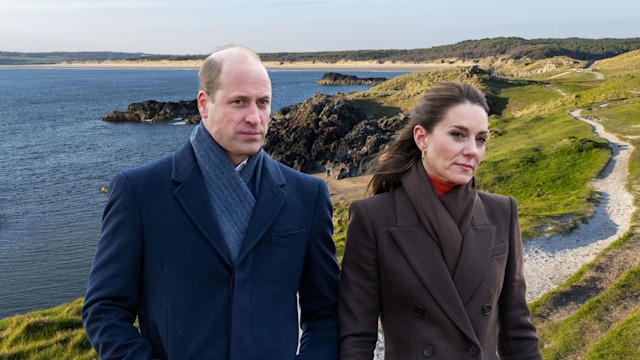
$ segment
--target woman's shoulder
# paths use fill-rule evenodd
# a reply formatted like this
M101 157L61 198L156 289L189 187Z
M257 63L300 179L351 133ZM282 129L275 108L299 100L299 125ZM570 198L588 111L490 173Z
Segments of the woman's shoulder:
M395 190L393 191L387 192L368 196L361 199L356 200L351 204L354 205L366 207L371 206L378 206L379 204L383 204L393 202L395 198L394 194Z
M388 211L393 211L395 208L395 198L394 191L393 191L372 195L355 201L351 203L349 210L351 212L362 212L366 213L379 214Z
M516 200L513 196L509 196L487 192L483 192L479 191L478 195L486 209L501 209L499 208L507 209L510 211L513 209L517 210L517 204Z
M513 200L515 201L515 199L511 196L504 195L493 193L488 192L478 191L478 194L483 201L487 201L502 202L507 203Z

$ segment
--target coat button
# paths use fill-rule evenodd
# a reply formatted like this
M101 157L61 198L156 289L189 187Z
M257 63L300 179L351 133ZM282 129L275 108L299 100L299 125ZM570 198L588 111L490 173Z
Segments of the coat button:
M431 357L433 356L435 351L434 350L433 346L429 345L427 345L423 350L423 352L422 352L425 357Z
M414 310L417 317L423 317L426 313L426 311L424 307L422 306L416 306Z
M482 313L487 316L491 314L492 310L492 306L489 304L484 304L482 308Z
M480 351L479 347L475 345L472 345L468 348L467 353L470 357L475 357L479 355Z

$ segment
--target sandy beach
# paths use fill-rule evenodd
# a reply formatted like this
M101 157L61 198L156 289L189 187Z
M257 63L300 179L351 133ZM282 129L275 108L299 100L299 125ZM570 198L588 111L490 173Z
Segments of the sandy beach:
M334 63L312 61L304 62L271 62L267 61L263 63L268 70L314 70L337 71L406 71L410 72L431 70L459 66L470 66L470 64L460 63L449 64L447 63L416 63L386 62L382 63L370 61L353 62L351 61L341 61ZM169 60L151 61L135 61L108 60L104 61L68 62L53 64L15 65L0 65L0 68L103 68L136 68L159 69L199 69L202 62L201 60L167 61Z

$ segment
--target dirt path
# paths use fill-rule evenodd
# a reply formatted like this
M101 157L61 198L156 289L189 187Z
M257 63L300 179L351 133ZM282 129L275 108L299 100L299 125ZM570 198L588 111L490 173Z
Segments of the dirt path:
M554 75L548 78L554 78L562 76L569 74L573 72L583 72L593 74L596 78L596 80L604 80L604 74L600 72L592 71L591 68L586 68L588 69L583 69L568 71Z
M532 301L563 283L579 269L584 264L594 259L597 254L622 235L630 228L631 216L635 209L633 205L633 198L625 188L629 156L633 149L631 145L621 141L614 135L607 133L600 123L584 118L580 116L581 109L570 111L570 115L593 126L595 132L601 137L608 141L613 153L611 159L605 168L593 184L600 197L600 201L593 215L586 224L582 224L575 230L567 234L559 234L548 237L535 238L525 242L524 249L525 277L527 281L527 300Z

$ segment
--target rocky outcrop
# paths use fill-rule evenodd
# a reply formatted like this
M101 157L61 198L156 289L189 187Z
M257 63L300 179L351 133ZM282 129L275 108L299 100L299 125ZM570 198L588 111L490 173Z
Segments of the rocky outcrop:
M382 77L361 78L351 75L345 75L333 72L326 72L317 82L318 84L323 85L377 85L389 79Z
M365 120L356 125L350 132L332 146L333 151L330 157L325 160L323 164L327 177L338 179L363 175L368 171L371 165L371 161L387 146L394 136L408 121L408 116L403 113L394 116L370 119Z
M123 111L112 111L102 118L104 121L115 122L149 122L154 123L172 121L183 121L187 124L192 124L199 123L200 117L195 100L183 100L176 102L160 102L152 100L148 100L140 103L132 103Z
M362 174L369 162L388 142L399 128L406 123L407 117L403 114L391 117L373 118L354 101L339 95L331 96L317 94L302 103L283 108L273 115L264 148L274 159L303 172L316 172L323 171L331 178L338 179Z

